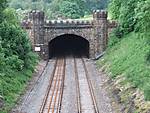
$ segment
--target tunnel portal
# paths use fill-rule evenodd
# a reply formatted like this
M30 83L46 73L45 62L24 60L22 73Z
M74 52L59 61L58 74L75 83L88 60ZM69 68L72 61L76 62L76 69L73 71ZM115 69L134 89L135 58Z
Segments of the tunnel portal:
M83 56L81 57L85 57L89 58L89 41L84 38L83 37L71 34L64 34L66 35L62 35L55 38L49 42L49 57L50 59L54 57L62 57L66 56L64 57L70 56L79 57Z

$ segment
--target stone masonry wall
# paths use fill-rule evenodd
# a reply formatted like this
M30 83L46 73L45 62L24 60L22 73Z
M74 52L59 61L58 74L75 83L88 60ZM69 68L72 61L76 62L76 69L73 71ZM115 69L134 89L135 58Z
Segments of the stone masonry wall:
M57 37L66 34L72 34L83 37L84 38L89 41L89 45L90 47L89 51L90 55L90 58L94 58L100 54L106 49L108 40L108 32L110 32L115 26L116 28L116 24L113 20L113 22L109 22L107 19L107 13L106 11L102 11L96 10L98 11L93 11L93 20L88 21L72 20L55 20L53 21L45 20L45 17L44 12L38 11L33 11L28 14L28 19L23 21L22 24L21 24L24 29L26 29L29 34L32 44L33 51L37 52L40 56L41 58L46 60L48 59L49 51L48 43Z

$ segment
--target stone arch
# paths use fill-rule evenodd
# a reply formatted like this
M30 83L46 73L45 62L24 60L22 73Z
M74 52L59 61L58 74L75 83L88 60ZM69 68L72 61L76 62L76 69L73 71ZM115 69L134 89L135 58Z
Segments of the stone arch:
M84 56L89 57L90 49L90 42L85 38L79 35L71 34L63 34L56 36L56 37L49 41L48 46L49 50L48 48L49 52L49 58L55 57L56 56L58 57L64 55L69 55L80 56L80 55Z
M54 29L49 31L50 35L49 33L47 37L48 37L48 42L49 42L57 37L67 34L69 35L70 34L82 37L90 42L90 38L94 38L87 33L91 33L91 29L89 29L89 31L86 29L88 28L84 29L60 29L60 30L58 29Z
M83 20L84 21L74 20L53 20L55 21L46 20L44 13L45 12L39 11L33 11L29 12L29 16L27 20L25 20L21 23L23 28L30 30L33 35L31 36L32 46L33 50L39 54L41 58L45 59L46 61L48 58L48 42L49 42L57 37L61 35L68 34L72 34L80 36L87 40L89 40L88 41L90 45L90 58L96 58L100 56L105 51L108 39L108 31L111 26L112 29L114 25L117 25L114 23L110 23L107 19L107 12L103 10L102 11L96 10L93 13L93 19L89 21Z

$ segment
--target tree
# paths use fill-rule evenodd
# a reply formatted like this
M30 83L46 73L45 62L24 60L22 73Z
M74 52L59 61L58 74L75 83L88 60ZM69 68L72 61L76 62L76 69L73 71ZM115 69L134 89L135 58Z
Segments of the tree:
M120 35L128 34L128 33L133 31L135 30L135 26L139 23L137 20L136 14L137 4L142 3L146 0L125 0L127 1L121 0L112 0L109 5L109 12L112 18L113 19L117 20L119 23L119 27L117 29L117 34L122 34ZM147 6L145 5L147 4L143 4L143 7ZM123 36L118 36L121 37ZM140 7L142 7L141 5ZM142 13L141 11L140 13Z
M118 19L120 15L120 11L122 0L111 0L109 4L109 5L108 9L112 19Z
M57 19L57 17L61 15L62 16L67 16L65 15L67 14L63 15L61 10L60 12L61 7L59 6L62 4L64 5L63 1L64 2L68 2L68 4L76 4L75 7L76 8L72 7L72 9L73 9L77 8L78 6L78 11L72 12L73 13L78 13L75 15L79 15L81 16L79 17L83 17L85 14L91 14L92 10L101 9L105 9L107 6L108 0L23 0L25 1L17 0L10 0L10 7L17 9L21 8L23 10L35 10L35 9L39 10L43 10L50 19L54 18ZM80 14L79 13L79 12L80 10Z
M108 1L110 0L85 0L85 4L86 10L87 11L90 13L91 13L91 11L99 9L99 10L104 9L108 8L107 7Z
M59 6L60 11L65 17L72 18L72 19L79 18L84 15L84 12L82 12L78 5L76 3L67 1L63 1Z
M83 17L85 12L87 9L86 8L86 4L85 6L86 1L84 0L65 0L73 3L76 3L74 4L78 5L78 9L80 12L80 16Z
M0 3L0 24L2 22L4 14L3 16L3 13L4 10L7 6L7 0L1 0Z
M6 69L8 69L12 68L17 70L22 69L26 67L27 67L26 62L28 62L28 60L31 60L31 57L28 56L32 54L28 54L31 53L31 45L29 39L27 35L22 29L20 25L15 11L11 9L6 9L7 5L7 4L6 0L2 0L4 1L0 1L0 13L1 17L0 20L0 52L1 60L3 60L2 64L1 62L0 65L1 65L0 67L5 64L3 62L5 62L7 68L3 67ZM35 59L34 55L33 56Z

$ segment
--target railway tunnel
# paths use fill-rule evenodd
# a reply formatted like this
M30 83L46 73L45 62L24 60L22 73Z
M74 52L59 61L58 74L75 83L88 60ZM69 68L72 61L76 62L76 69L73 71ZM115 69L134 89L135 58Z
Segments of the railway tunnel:
M55 38L49 42L49 57L50 59L54 57L65 57L63 56L67 57L71 56L78 57L85 57L89 58L89 41L82 37L77 35L71 34L64 34L66 35L62 35Z

